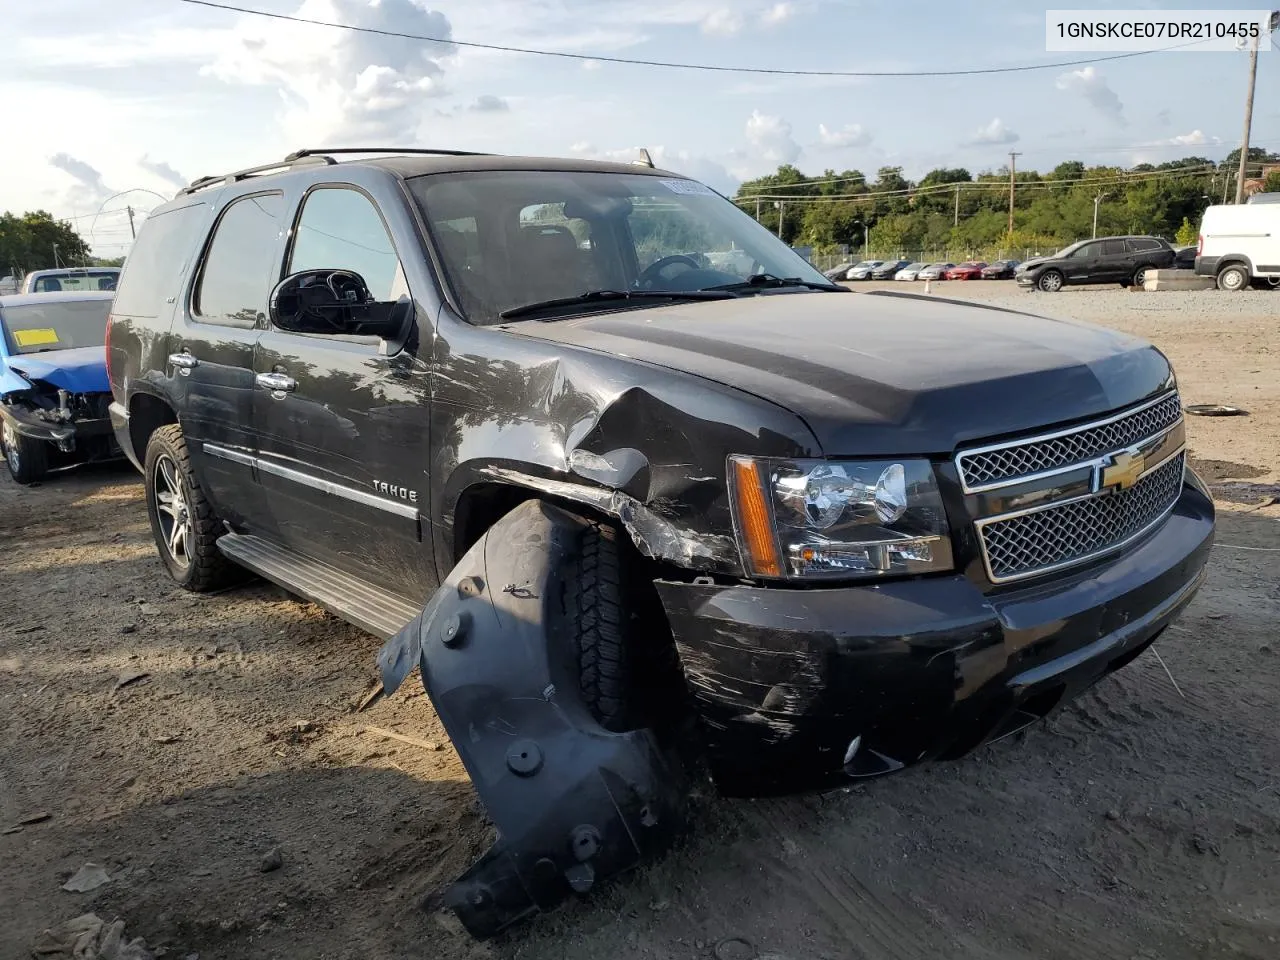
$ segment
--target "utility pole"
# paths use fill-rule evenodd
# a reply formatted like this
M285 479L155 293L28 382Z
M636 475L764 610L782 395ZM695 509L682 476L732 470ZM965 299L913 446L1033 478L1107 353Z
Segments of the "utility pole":
M136 233L134 221L134 211L131 205L126 207L126 208L130 224L131 233L131 237L136 240Z
M758 223L760 222L761 216L761 200L758 196L756 199L756 213L755 217Z
M58 246L57 242L52 244L54 260L54 265L56 269L61 266L59 261Z
M1095 196L1093 203L1094 203L1093 223L1092 238L1097 238L1097 225L1099 205L1103 197L1102 191Z
M776 205L779 212L779 217L777 235L782 240L783 232L783 226L785 211L785 201L778 201Z
M1248 156L1257 68L1258 53L1260 38L1256 36L1251 39L1250 48L1250 65L1241 151L1239 162L1235 203L1240 204L1244 202L1244 188ZM1280 11L1272 11L1267 26L1268 31L1274 31L1280 23Z
M958 226L959 205L960 197L960 187L958 183L955 188L955 201L953 221L953 226Z
M1015 180L1016 158L1021 152L1009 152L1010 160L1010 185L1009 202L1008 225L1008 235L1012 235L1014 227Z

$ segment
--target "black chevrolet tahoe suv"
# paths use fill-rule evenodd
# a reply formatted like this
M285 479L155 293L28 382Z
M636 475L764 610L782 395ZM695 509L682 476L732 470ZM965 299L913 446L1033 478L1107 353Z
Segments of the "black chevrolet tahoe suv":
M1215 526L1211 497L1187 464L1182 410L1171 365L1156 348L1121 333L999 309L906 294L855 294L832 284L732 203L696 181L644 165L405 151L298 152L282 163L198 181L149 216L126 265L108 329L111 413L120 444L145 476L147 511L166 570L188 589L214 589L245 567L387 639L378 661L386 691L416 668L500 833L499 843L452 886L448 900L479 937L628 867L662 846L682 821L684 785L705 768L726 794L762 794L828 788L964 752L1034 722L1145 650L1189 602L1202 580Z

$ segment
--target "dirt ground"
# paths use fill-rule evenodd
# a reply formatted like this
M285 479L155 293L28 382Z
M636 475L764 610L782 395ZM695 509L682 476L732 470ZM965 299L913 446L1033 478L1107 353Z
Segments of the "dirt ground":
M763 802L703 800L692 836L663 860L488 945L474 945L434 898L492 839L466 775L416 681L361 714L354 709L373 685L376 640L260 582L214 596L190 596L170 586L153 552L138 479L126 465L86 469L26 490L0 482L0 960L28 957L41 930L91 910L174 958L528 958L770 958L1161 960L1280 957L1280 505L1258 506L1280 496L1280 293L1198 296L1091 291L1043 301L1000 284L968 284L953 292L1105 323L1152 339L1176 362L1186 402L1227 402L1248 408L1248 418L1187 418L1193 452L1220 495L1221 523L1209 581L1187 614L1157 645L1165 667L1149 652L1049 721L958 762L931 765L832 794ZM88 861L106 867L111 881L88 893L63 892L59 887ZM370 725L429 742L424 747L381 737ZM283 865L264 873L264 857L276 849Z

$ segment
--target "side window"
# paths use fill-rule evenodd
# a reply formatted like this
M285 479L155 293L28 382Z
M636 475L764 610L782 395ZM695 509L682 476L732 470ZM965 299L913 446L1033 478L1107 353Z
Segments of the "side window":
M1162 247L1157 241L1149 239L1132 239L1127 241L1130 250L1136 252L1147 252L1157 250Z
M193 306L197 318L202 322L252 328L265 313L276 270L273 260L282 223L284 204L282 194L274 193L240 198L228 206L219 220L201 270Z
M159 315L167 298L177 296L183 266L190 262L194 247L198 242L197 233L207 214L207 205L197 202L188 206L149 216L131 249L119 281L119 290L114 301L113 312L124 316L154 317Z
M1072 259L1076 259L1083 260L1095 257L1100 255L1100 243L1088 243L1078 248L1070 255Z
M374 299L381 302L394 302L409 292L399 260L381 217L371 201L363 194L353 189L326 187L312 191L305 200L295 234L288 270L289 274L316 269L339 269L351 271L363 277Z
M1104 256L1122 256L1126 255L1126 248L1124 240L1106 240L1101 245L1102 249L1100 253Z

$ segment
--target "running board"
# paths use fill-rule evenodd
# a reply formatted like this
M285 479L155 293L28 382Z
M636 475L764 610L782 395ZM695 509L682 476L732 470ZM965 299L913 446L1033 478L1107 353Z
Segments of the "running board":
M219 550L231 560L288 590L322 607L335 615L384 640L396 634L420 612L420 606L332 566L291 552L258 537L227 533L216 542Z

